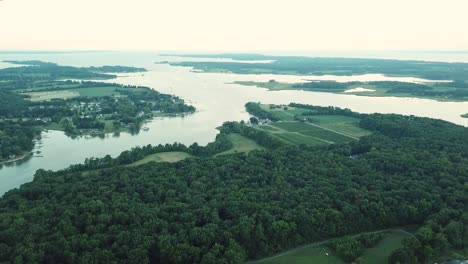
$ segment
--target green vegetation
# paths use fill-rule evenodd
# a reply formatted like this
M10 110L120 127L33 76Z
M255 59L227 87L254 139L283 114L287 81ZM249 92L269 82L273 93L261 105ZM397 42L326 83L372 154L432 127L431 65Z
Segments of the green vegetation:
M364 252L359 258L360 259L360 263L364 264L383 263L387 263L389 256L396 250L401 246L402 242L405 238L409 236L409 234L402 232L398 231L394 231L383 237L384 238L373 247L366 250Z
M468 118L468 113L461 115L461 117L466 118Z
M191 157L191 155L187 153L183 152L161 152L163 153L158 153L149 155L144 158L129 165L130 166L137 166L148 163L149 162L175 162L180 161L189 157Z
M264 149L260 146L254 141L250 139L236 133L230 133L232 134L228 134L228 139L232 142L233 146L232 148L226 151L222 152L216 155L230 154L237 153L247 153L253 150L260 149L258 150Z
M320 58L293 56L270 56L255 54L215 54L213 55L185 55L188 57L207 57L228 58L236 60L271 60L271 63L247 63L192 61L177 62L171 63L172 65L193 67L197 70L202 71L211 71L230 72L244 74L256 74L260 73L279 74L306 75L343 75L380 74L403 76L411 76L435 80L441 80L468 81L468 63L456 63L400 60L378 59L342 58Z
M237 84L256 86L273 90L299 90L336 93L343 93L347 90L360 87L376 91L354 92L350 94L369 96L393 96L427 98L448 101L468 101L468 63L456 63L394 60L378 59L334 58L320 58L285 56L268 56L253 54L218 54L216 55L194 55L194 57L219 57L235 59L243 58L243 60L271 60L271 63L248 63L187 61L171 63L171 65L194 67L196 71L209 72L228 72L244 74L263 74L322 75L341 75L382 74L396 76L418 77L431 80L450 81L423 84L403 82L385 81L361 82L349 82L343 83L332 81L312 81L294 84L280 83L273 80L266 82L250 82L246 81L236 82Z
M309 263L334 264L335 263L361 263L365 264L386 263L390 254L400 247L403 239L411 235L403 230L389 230L391 231L365 234L357 236L339 238L331 241L325 241L309 245L283 253L278 256L265 259L254 263L270 264ZM358 244L360 248L359 253L352 256L350 261L343 260L341 256L346 248L351 249L353 244ZM368 238L372 238L376 239L375 241L369 240ZM326 244L335 244L327 247ZM339 247L337 252L334 248Z
M449 82L425 84L420 84L404 82L386 81L356 82L315 81L303 83L280 83L272 80L268 82L238 81L234 82L241 85L263 87L273 91L284 90L298 90L346 94L352 94L362 96L374 96L383 97L388 96L395 97L410 97L427 98L445 101L464 101L468 100L468 83L464 82ZM354 88L362 88L370 90L368 91L353 91Z
M318 138L314 137L310 137L306 135L296 134L298 133L291 133L285 132L281 133L277 133L273 135L289 143L294 144L301 145L299 144L312 145L319 145L323 144L328 143L327 141L323 141Z
M314 146L284 144L268 133L239 122L225 122L216 140L205 147L194 144L188 147L180 144L141 147L124 152L119 157L89 158L85 162L57 172L38 170L33 181L6 193L0 200L0 262L53 263L107 263L116 262L139 263L237 263L266 257L302 245L359 233L411 225L419 226L414 236L404 239L400 248L389 256L390 263L426 263L442 255L466 251L468 223L466 184L468 180L468 135L467 128L439 120L406 116L377 114L365 115L338 108L291 104L287 107L301 108L319 115L340 115L359 119L359 126L372 134L348 143ZM229 133L237 133L254 141L266 150L214 156L233 147L228 137ZM125 166L152 154L175 151L187 153L195 157L175 162L153 162L131 167ZM359 243L348 241L335 249L352 257L361 244L373 249L385 242L385 238L375 245L356 238Z
M137 72L145 69L120 66L109 66L85 68L62 66L52 63L37 61L13 61L9 63L30 65L26 67L20 67L0 69L0 141L1 151L0 162L13 160L32 150L34 138L39 136L42 129L53 129L65 131L67 135L72 136L86 134L97 135L105 133L126 131L134 133L138 133L141 124L154 116L191 113L195 111L194 107L185 104L184 100L174 96L160 93L150 88L98 82L62 80L66 78L80 79L97 78L106 79L115 77L114 75L95 73L102 71L127 72Z
M347 117L347 113L339 114L329 114L322 112L317 112L306 107L297 106L263 105L256 103L247 103L246 108L248 112L264 121L257 125L252 123L256 129L263 131L288 143L295 144L318 145L333 143L344 143L356 140L360 137L365 136L371 133L359 127L360 119L353 115ZM264 120L277 121L275 122L269 122Z
M290 263L299 264L311 264L315 263L320 264L342 264L346 263L337 256L328 248L324 246L319 246L317 247L310 247L297 251L293 253L274 258L265 261L257 262L264 264L292 264Z
M356 236L347 236L336 239L331 240L327 245L343 260L348 263L356 261L367 249L375 246L382 239L384 235L381 233L369 233Z

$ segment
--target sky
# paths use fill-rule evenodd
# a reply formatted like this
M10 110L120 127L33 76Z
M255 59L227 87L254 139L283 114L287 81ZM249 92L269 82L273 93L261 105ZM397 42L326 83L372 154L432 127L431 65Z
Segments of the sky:
M357 50L468 50L468 0L169 0L165 1L153 0L0 0L0 50L120 50L231 51Z

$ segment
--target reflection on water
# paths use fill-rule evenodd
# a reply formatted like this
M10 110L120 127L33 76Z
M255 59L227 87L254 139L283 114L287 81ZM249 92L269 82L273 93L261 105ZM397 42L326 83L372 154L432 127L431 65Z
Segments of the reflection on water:
M159 117L143 125L149 129L133 135L128 133L105 134L100 137L81 136L76 138L67 137L62 131L45 131L33 152L41 151L30 158L3 167L0 171L0 194L31 180L36 170L41 168L53 170L61 169L73 164L80 163L89 157L102 157L108 154L115 156L121 152L136 146L151 145L179 142L189 145L195 142L204 145L213 140L218 132L215 128L225 121L248 119L248 115L245 111L244 104L250 101L259 101L267 103L284 104L294 102L326 106L330 105L348 108L358 112L369 113L373 112L411 114L442 119L468 126L468 119L461 118L459 114L468 113L468 102L440 102L424 99L385 97L385 98L301 91L269 91L265 89L234 84L233 81L267 81L272 78L280 81L303 77L304 76L250 75L207 73L193 73L190 68L170 66L166 64L155 64L154 61L174 60L167 57L157 57L155 53L126 53L114 52L100 53L94 53L0 55L0 60L9 59L23 60L34 59L55 62L65 65L80 66L123 65L145 67L151 71L140 74L126 74L114 80L108 81L125 84L149 86L164 93L175 94L197 107L197 112L191 115L176 117ZM366 75L366 78L379 78L383 75ZM355 78L350 75L345 78Z

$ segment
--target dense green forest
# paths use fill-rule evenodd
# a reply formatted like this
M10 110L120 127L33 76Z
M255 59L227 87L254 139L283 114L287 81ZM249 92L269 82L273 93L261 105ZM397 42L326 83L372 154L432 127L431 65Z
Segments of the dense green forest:
M381 74L419 77L434 80L445 80L468 81L468 63L456 63L404 60L347 58L334 58L314 57L292 56L272 56L256 54L208 54L206 55L182 55L182 57L217 58L228 58L236 60L271 60L271 63L221 62L199 62L195 61L173 62L172 65L193 67L198 70L209 71L219 71L246 74L259 74L263 73L280 74L315 75L347 75L370 74L374 73Z
M195 144L189 147L178 144L139 148L124 153L116 158L90 159L85 163L57 172L38 170L33 181L6 193L0 201L0 262L41 263L237 263L270 255L276 252L307 243L367 231L411 225L420 226L413 238L407 240L391 257L390 263L426 263L451 250L466 250L468 238L468 201L466 185L468 178L468 129L440 120L409 116L376 114L364 115L333 107L299 106L330 115L348 115L360 118L360 126L373 134L349 143L314 146L284 144L269 140L268 135L242 123L230 122L223 125L217 141L205 148ZM267 139L261 145L268 149L245 154L211 155L230 147L223 134L239 133L260 143L264 135ZM149 163L134 167L123 166L148 154L163 150L170 151L189 151L196 156L176 163ZM375 243L378 238L334 241L332 245L345 258L353 259L362 246Z
M33 147L33 139L39 136L42 129L57 129L65 131L67 135L74 136L89 133L119 132L121 131L138 132L142 122L156 115L168 115L188 113L194 113L195 107L185 104L184 100L176 96L160 93L148 87L134 86L86 81L61 80L68 78L78 79L111 78L116 76L97 72L140 72L146 69L121 66L111 66L80 68L58 65L54 63L38 61L8 61L12 63L26 66L0 69L0 162L10 160L29 152Z

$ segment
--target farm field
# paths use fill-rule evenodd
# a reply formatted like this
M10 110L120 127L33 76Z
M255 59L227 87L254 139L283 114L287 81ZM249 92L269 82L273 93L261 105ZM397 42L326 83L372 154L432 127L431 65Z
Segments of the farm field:
M324 127L310 123L295 121L291 121L287 122L276 122L265 125L258 126L257 129L262 130L289 143L296 144L317 145L331 143L343 143L355 140L354 136L340 132L336 132Z
M110 86L104 86L100 87L80 88L69 87L65 90L41 91L34 92L34 91L22 93L31 97L30 101L36 102L45 101L53 99L68 99L81 96L82 97L98 97L109 96L120 95L120 92L116 90L129 90L133 92L138 92L143 91L143 89L137 88L125 88Z
M358 118L341 115L322 115L314 114L314 110L300 108L288 106L266 105L260 105L262 109L271 113L281 121L266 123L256 126L256 128L272 135L286 142L294 144L318 145L323 144L342 143L349 142L370 134L370 132L359 127L360 120ZM302 118L302 122L297 120Z
M35 92L25 93L23 94L29 96L31 101L34 102L38 102L55 99L68 99L81 96L80 95L80 93L76 91L62 90L58 91Z
M229 134L228 135L229 140L233 143L233 147L229 150L222 152L216 155L232 154L234 153L245 152L243 153L249 152L256 149L264 149L252 140L245 137L239 134L233 133Z
M175 162L180 161L189 157L191 157L191 155L187 153L183 152L165 152L161 153L158 153L147 156L144 158L129 165L127 166L137 166L148 163L149 162Z

